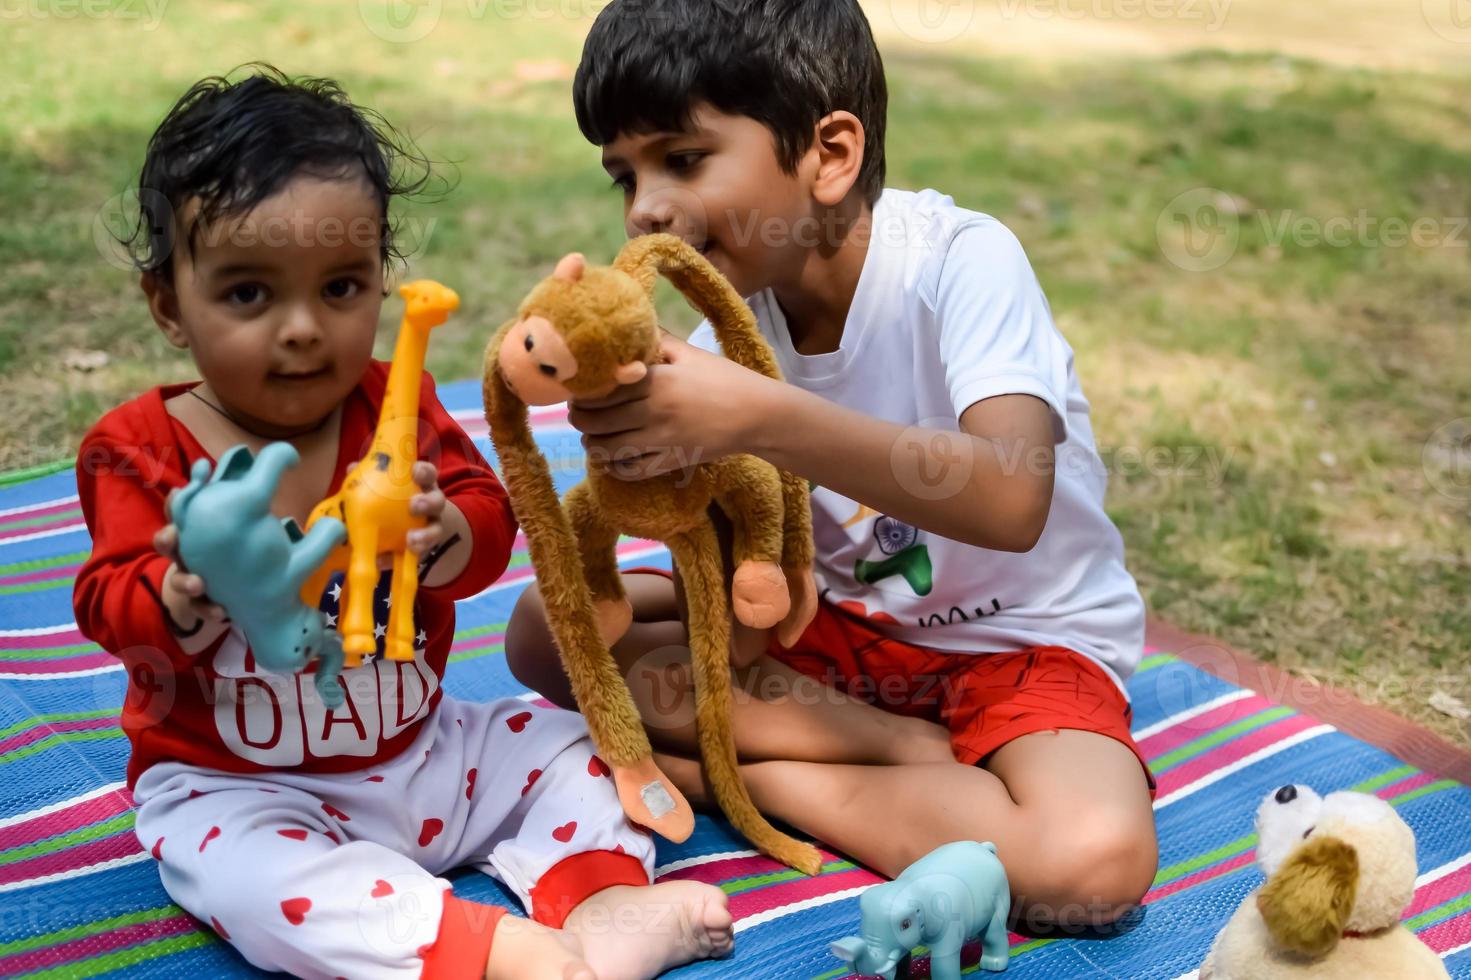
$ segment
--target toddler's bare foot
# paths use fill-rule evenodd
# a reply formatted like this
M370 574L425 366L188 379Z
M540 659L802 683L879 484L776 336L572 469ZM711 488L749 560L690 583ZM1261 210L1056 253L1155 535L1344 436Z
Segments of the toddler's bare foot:
M496 928L486 971L486 980L599 980L598 976L583 958L581 943L575 934L554 930L530 920L511 915L502 917Z
M734 944L733 924L724 892L714 886L692 881L673 881L643 887L613 886L595 894L573 910L562 928L577 938L598 980L650 980L670 969L692 961L729 954Z

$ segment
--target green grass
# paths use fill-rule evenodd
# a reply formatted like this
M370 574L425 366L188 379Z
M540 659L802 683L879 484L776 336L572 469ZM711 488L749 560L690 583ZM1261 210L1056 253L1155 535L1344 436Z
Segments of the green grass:
M1112 480L1108 508L1128 540L1129 560L1155 613L1318 678L1334 680L1469 745L1471 729L1426 706L1437 688L1471 703L1471 490L1437 493L1421 459L1432 433L1471 414L1471 230L1449 220L1471 214L1471 77L1457 60L1425 57L1412 69L1377 59L1371 51L1418 51L1426 29L1408 12L1396 37L1357 0L1322 3L1323 36L1262 0L1239 0L1223 32L1191 35L1145 24L1112 54L1092 34L1086 53L1050 43L1007 45L1009 34L933 47L883 34L891 87L890 174L895 187L935 186L1011 225L1025 244L1076 356ZM264 56L290 71L328 73L415 136L458 182L449 198L404 212L422 245L410 269L455 284L466 305L430 348L430 368L444 381L476 374L484 341L555 257L572 248L611 257L622 238L619 200L572 122L568 90L586 20L474 18L475 5L444 4L444 20L426 42L390 45L363 28L353 3L220 4L174 0L155 32L121 20L17 19L6 24L7 85L0 88L0 353L0 471L63 459L99 413L155 382L188 376L191 367L151 326L132 276L102 261L92 239L94 217L135 179L148 134L170 102L196 77ZM1234 256L1210 272L1178 268L1178 229L1160 216L1178 195L1200 189L1240 234ZM1339 248L1280 233L1298 218L1318 223L1363 214L1377 221L1433 219L1446 242L1397 246L1354 236ZM67 349L107 350L110 365L89 375L62 368ZM689 326L689 310L666 296L666 323ZM1056 25L1014 24L1030 38ZM385 307L385 350L397 310Z

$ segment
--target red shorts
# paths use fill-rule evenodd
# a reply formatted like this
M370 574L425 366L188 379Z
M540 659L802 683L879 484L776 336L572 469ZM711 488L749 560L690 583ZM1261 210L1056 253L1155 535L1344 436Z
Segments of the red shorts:
M1101 666L1082 654L1063 647L1035 647L1014 653L960 654L928 649L886 637L865 621L823 601L814 620L792 648L784 650L773 640L767 654L801 673L896 714L921 718L947 726L957 760L969 764L979 763L1005 744L1030 733L1068 729L1099 733L1124 744L1140 759L1153 794L1156 783L1130 732L1131 708L1116 684Z

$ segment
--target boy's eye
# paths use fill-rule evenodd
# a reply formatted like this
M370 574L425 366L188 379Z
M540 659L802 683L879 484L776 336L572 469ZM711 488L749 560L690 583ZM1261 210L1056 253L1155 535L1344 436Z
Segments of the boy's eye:
M361 284L352 279L343 278L331 281L324 289L325 295L329 298L339 300L349 299L357 295L361 288Z
M699 163L707 154L697 151L683 151L671 154L667 157L667 164L670 170L677 171L689 170Z
M241 306L248 306L256 304L265 299L266 295L265 287L256 283L243 283L230 288L224 297L229 304Z
M625 194L633 194L635 187L635 182L634 177L630 174L624 174L613 177L612 188L620 191Z

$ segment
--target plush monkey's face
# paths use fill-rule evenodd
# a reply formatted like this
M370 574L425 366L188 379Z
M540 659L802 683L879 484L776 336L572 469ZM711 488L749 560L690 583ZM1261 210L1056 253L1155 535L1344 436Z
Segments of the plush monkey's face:
M657 319L651 300L633 279L613 269L589 269L582 255L572 254L560 261L553 276L537 287L522 306L519 317L506 334L498 354L499 369L508 386L526 405L541 406L572 400L604 397L620 386L641 381L657 351Z

